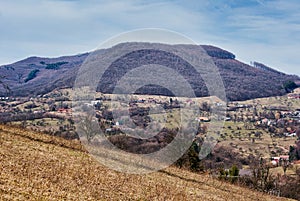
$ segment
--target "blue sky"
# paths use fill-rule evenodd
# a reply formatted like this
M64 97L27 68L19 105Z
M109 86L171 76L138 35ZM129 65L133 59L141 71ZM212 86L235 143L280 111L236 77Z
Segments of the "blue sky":
M238 59L249 64L251 60L260 62L287 73L300 75L300 4L298 0L218 0L162 1L123 0L107 1L85 0L31 0L23 1L19 0L11 1L0 0L0 64L7 64L31 56L43 56L50 57L77 54L93 50L101 43L111 37L126 31L144 28L162 28L178 32L190 38L200 44L211 44L228 50L234 53Z

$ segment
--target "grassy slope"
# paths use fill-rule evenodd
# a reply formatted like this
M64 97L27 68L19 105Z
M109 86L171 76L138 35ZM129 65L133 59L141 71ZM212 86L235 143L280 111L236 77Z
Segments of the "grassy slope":
M265 200L288 200L286 199L273 197L218 181L207 176L197 174L171 167L159 172L143 175L130 175L113 171L106 168L96 162L87 154L83 150L78 142L71 142L58 138L14 128L0 126L0 200Z

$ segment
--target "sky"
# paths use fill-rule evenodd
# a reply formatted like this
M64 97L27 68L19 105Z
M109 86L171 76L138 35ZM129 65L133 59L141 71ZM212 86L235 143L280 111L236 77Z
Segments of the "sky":
M155 0L151 1L139 0L116 0L112 1L92 0L29 0L25 1L17 0L13 1L5 0L0 0L0 65L12 63L30 56L55 57L65 55L70 55L88 52L93 50L106 40L121 33L137 29L150 28L159 28L174 31L184 35L199 44L207 44L217 46L227 50L235 54L237 59L248 64L252 61L256 61L286 73L300 75L300 5L299 0L190 0L186 1L174 0Z

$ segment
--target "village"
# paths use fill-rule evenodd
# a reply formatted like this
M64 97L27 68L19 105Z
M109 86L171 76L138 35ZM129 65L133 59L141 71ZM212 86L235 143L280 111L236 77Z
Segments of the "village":
M176 98L160 96L148 96L138 95L134 96L128 103L118 96L110 95L106 95L99 93L94 100L86 105L95 108L96 116L99 120L100 126L107 136L120 135L126 131L131 131L139 127L145 128L152 120L157 122L153 125L158 131L164 128L169 131L178 127L178 118L180 118L180 107L187 105L194 105L198 107L200 111L199 115L195 120L199 125L198 133L195 137L203 140L209 127L211 116L211 108L224 106L227 111L222 131L218 133L219 137L217 147L224 147L236 153L241 157L247 158L252 155L259 156L269 161L276 168L286 161L290 163L299 163L300 157L291 152L291 146L295 146L295 142L300 137L296 130L300 127L300 113L299 88L295 92L283 97L275 97L252 100L241 102L233 102L223 103L219 100L212 104L210 98L196 98L192 99L184 98ZM21 98L5 97L0 97L0 122L15 125L70 139L78 139L73 119L72 102L70 98L71 91L67 89L62 90L58 90L42 96ZM128 117L121 117L116 121L113 116L113 111L118 111L118 114L130 110L130 117L136 125L134 128L127 127ZM246 164L241 164L241 168L248 165ZM151 108L151 114L149 114L149 108Z

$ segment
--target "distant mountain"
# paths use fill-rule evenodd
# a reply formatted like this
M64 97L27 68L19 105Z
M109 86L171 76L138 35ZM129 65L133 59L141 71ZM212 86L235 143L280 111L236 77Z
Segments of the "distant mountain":
M49 58L31 57L9 65L0 66L0 96L28 96L48 93L54 89L65 88L69 88L73 86L77 73L81 65L89 55L88 53L71 56L67 56L56 58ZM254 67L243 63L235 59L235 55L227 51L214 46L202 45L202 47L212 59L218 68L224 83L228 100L245 100L255 98L284 95L286 92L282 86L289 81L300 82L300 77L293 75L288 75L277 71L269 67L263 66L259 63ZM115 84L125 73L134 68L146 64L158 64L179 70L185 79L189 81L194 90L196 95L200 97L209 95L206 87L199 73L192 71L188 63L180 58L174 58L174 55L151 48L147 48L144 43L135 43L142 46L141 50L132 52L113 62L107 70L99 83L97 90L106 93L111 93ZM148 85L138 90L137 93L146 94L152 94L171 95L169 90L153 85ZM178 47L183 48L187 51L197 51L201 46L189 45L177 45ZM132 43L124 43L118 45L126 46ZM169 46L165 44L156 44L159 46ZM175 59L177 63L172 63ZM111 48L117 48L116 46Z

